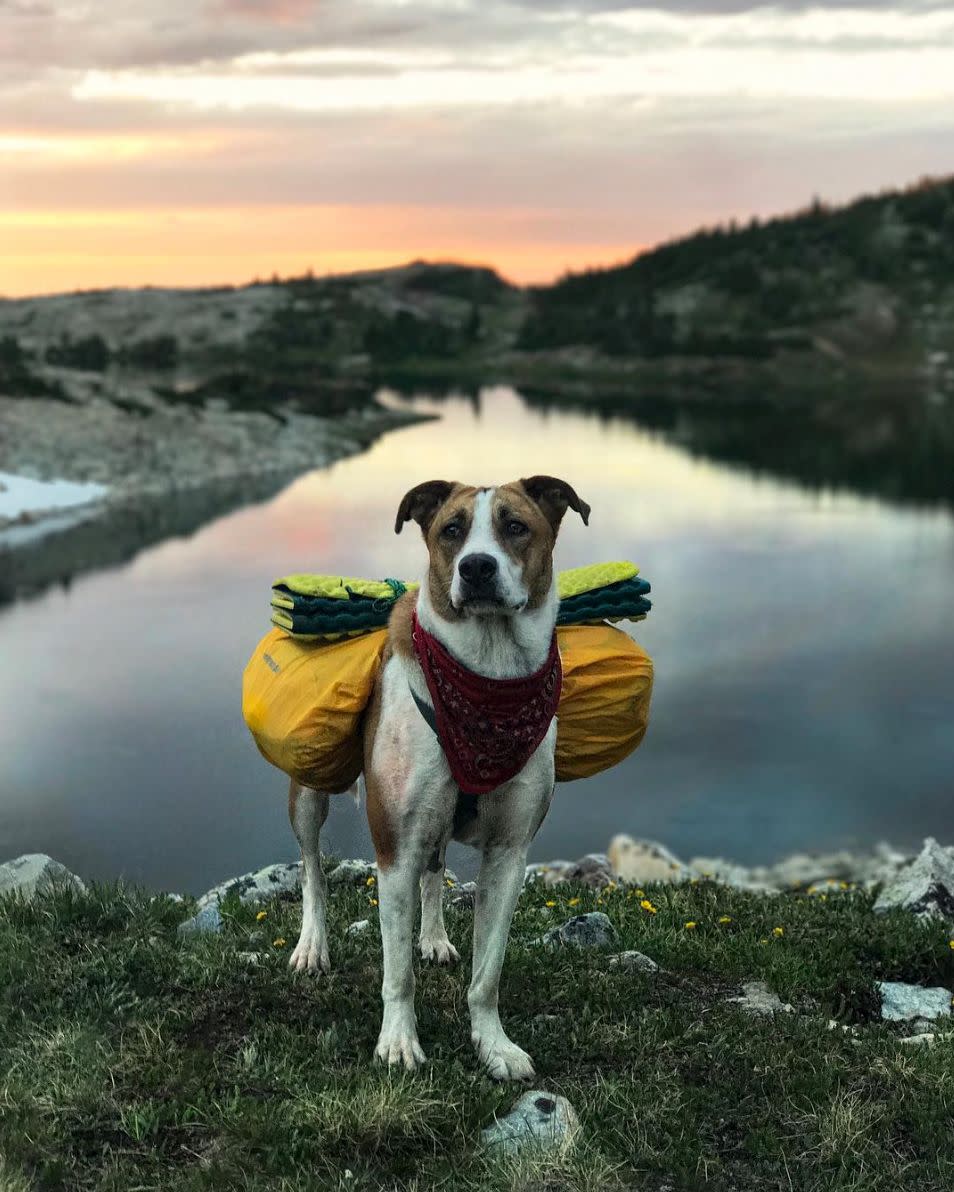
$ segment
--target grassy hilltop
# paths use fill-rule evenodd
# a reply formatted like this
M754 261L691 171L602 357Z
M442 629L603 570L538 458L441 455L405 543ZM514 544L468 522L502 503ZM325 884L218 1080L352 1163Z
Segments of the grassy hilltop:
M870 895L848 889L765 897L703 882L645 889L528 886L518 907L501 990L504 1022L537 1063L536 1087L567 1095L583 1122L579 1144L563 1156L501 1161L480 1150L480 1129L515 1102L520 1089L493 1085L479 1073L468 1037L465 995L473 912L449 908L449 933L463 954L463 971L423 968L418 975L420 1037L431 1063L418 1075L389 1074L370 1063L379 1020L380 951L373 888L342 888L331 897L334 974L320 980L290 976L286 962L300 922L297 904L273 902L259 918L255 909L226 904L224 934L181 941L176 933L184 907L117 887L0 905L0 1188L53 1190L378 1188L479 1190L780 1189L939 1192L954 1185L954 1042L903 1043L903 1029L880 1022L875 981L893 979L952 987L954 956L945 927L904 914L872 915ZM605 950L547 952L532 943L548 925L593 908L605 911L618 931L618 949L637 948L660 963L656 975L613 968ZM729 1001L750 978L763 978L793 1011L759 1018ZM348 923L370 917L370 929L347 937Z

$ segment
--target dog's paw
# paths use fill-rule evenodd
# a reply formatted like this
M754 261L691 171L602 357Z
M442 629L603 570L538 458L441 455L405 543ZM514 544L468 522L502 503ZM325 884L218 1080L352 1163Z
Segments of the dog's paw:
M513 1043L505 1034L501 1033L489 1038L473 1035L473 1041L481 1061L492 1079L499 1081L526 1081L532 1079L535 1074L533 1063L529 1055Z
M407 1071L412 1071L426 1062L426 1057L421 1047L413 1024L402 1026L396 1024L392 1027L382 1027L375 1051L375 1058L389 1066L402 1065Z
M289 966L293 971L317 974L330 972L331 968L327 940L323 935L311 928L303 927L299 940L289 959Z
M426 961L430 961L442 965L449 965L456 964L461 957L446 935L440 936L421 936L419 943L419 947L421 958Z

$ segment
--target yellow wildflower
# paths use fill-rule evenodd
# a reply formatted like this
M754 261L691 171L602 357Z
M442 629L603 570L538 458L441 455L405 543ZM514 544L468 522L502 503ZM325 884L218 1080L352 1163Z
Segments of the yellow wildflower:
M574 906L578 905L580 901L579 897L575 897L568 900L568 906Z
M722 915L724 916L719 917L718 922L721 924L725 924L731 922L731 917L727 915Z
M652 914L657 913L657 908L647 899L643 899L640 904L643 909Z
M954 939L949 940L949 946L953 951L954 949Z
M374 907L378 906L378 901L379 900L371 898L373 899L369 899L369 904Z
M644 890L640 889L635 889L635 895L640 898L645 898L645 894Z
M556 906L556 902L553 900L549 900L545 902L545 907L552 908Z
M695 929L697 925L696 921L687 921L684 926L686 930L691 930Z
M784 933L784 928L781 926L776 926L773 930L773 935L776 937L781 937Z
M260 922L267 917L267 911L262 910L257 913L256 917L256 921Z
M452 888L453 887L453 883L451 879L447 878L445 878L446 886L450 888Z
M371 886L375 884L375 877L372 875L366 879L366 886Z
M286 939L283 937L277 937L273 942L273 946L276 948L283 948L286 944Z

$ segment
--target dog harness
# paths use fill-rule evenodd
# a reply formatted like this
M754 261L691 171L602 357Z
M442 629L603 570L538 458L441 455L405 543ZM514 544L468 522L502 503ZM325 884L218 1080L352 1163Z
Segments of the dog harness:
M423 628L414 613L412 619L412 641L433 704L430 708L411 691L424 719L436 733L453 776L463 794L476 795L490 792L519 773L544 739L559 706L562 684L562 666L555 633L552 639L548 656L542 667L530 676L512 679L490 679L465 668L436 638Z

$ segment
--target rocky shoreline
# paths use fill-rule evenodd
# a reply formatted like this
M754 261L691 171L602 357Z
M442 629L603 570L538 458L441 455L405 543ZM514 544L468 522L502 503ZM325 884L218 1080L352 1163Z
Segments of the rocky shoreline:
M0 473L39 480L63 480L99 486L96 499L66 508L36 506L0 523L0 603L67 579L82 571L119 562L171 534L186 533L239 505L269 497L298 475L361 451L380 435L420 421L422 416L373 404L334 419L291 411L278 417L261 412L234 412L214 406L175 405L153 397L149 408L137 413L101 399L72 404L45 398L0 398Z
M700 857L684 862L661 843L616 835L605 853L590 853L575 861L558 860L531 863L526 868L525 887L537 883L548 888L577 883L598 891L608 888L709 883L764 895L795 894L825 898L854 890L877 894L875 912L902 909L920 915L954 919L954 845L943 846L928 837L916 856L880 842L871 852L796 853L772 865L749 867L720 859ZM281 862L220 882L195 899L175 892L155 895L194 905L198 916L234 898L244 905L256 905L274 898L296 899L301 897L301 862ZM30 898L50 887L65 884L81 891L86 888L82 879L46 854L28 854L0 865L0 896L13 893ZM340 859L327 857L324 862L329 889L369 885L376 880L377 864L362 858ZM473 905L475 882L463 882L448 868L446 897L452 905Z

